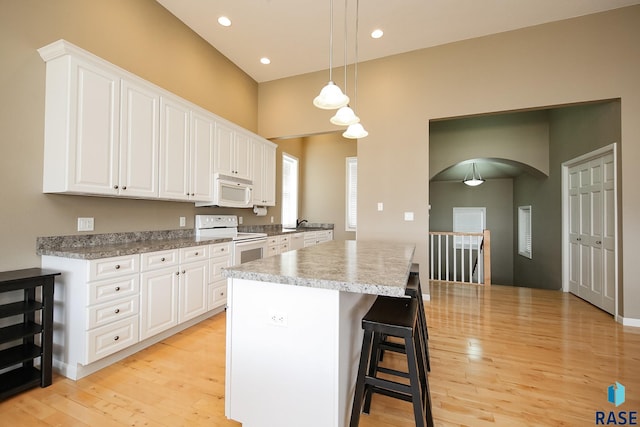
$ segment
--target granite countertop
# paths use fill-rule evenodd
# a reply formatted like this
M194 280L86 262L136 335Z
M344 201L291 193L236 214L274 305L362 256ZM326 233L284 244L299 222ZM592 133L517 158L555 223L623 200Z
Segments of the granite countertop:
M180 229L176 230L168 230L77 235L38 237L36 244L36 255L48 255L69 258L89 260L175 249L211 244L230 242L231 238L218 238L196 237L194 229ZM269 236L287 234L291 232L300 232L333 229L333 224L314 224L310 227L302 227L295 229L283 229L277 225L243 227L242 231L264 232Z
M405 290L415 249L415 244L388 242L350 241L333 241L295 251L292 251L224 269L222 274L226 277L300 286L320 288L350 292L394 296L405 296Z
M231 238L208 238L196 237L192 230L168 230L162 231L98 234L90 235L79 235L44 237L37 237L36 254L88 260L120 256L203 245L230 242Z

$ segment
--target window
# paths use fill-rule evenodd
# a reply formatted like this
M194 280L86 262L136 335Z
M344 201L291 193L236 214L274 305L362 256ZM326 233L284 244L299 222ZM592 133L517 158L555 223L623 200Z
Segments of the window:
M486 227L486 207L453 207L453 232L470 233L482 233ZM468 248L469 241L463 242L463 236L454 236L455 249L461 249L464 243L465 248ZM481 237L470 238L471 249L477 250L479 247L479 242L481 241Z
M532 257L532 244L531 221L531 206L520 206L518 209L518 254L531 259Z
M346 231L355 231L357 227L357 157L347 157L346 160Z
M295 227L298 216L298 159L288 154L283 153L282 182L282 210L281 217L283 227Z

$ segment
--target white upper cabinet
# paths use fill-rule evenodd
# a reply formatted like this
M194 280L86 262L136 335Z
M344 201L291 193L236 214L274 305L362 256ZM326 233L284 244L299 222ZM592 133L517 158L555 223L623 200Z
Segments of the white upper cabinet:
M269 141L253 139L253 164L254 168L253 189L253 204L263 206L275 206L275 198L276 150L277 146Z
M245 133L234 127L219 121L216 124L216 131L214 161L214 173L251 180L253 176L252 170L251 141L250 137Z
M142 83L122 80L120 143L119 177L118 184L120 193L131 197L150 198L158 196L158 155L159 141L158 137L159 103L159 96L152 88Z
M122 69L64 40L59 40L38 50L46 65L45 139L43 185L44 192L203 202L213 201L213 177L216 173L260 182L260 205L275 205L275 154L260 152L259 171L254 171L253 141L260 137Z
M45 114L45 159L43 175L43 192L64 192L86 194L118 195L118 175L119 125L120 99L120 76L92 63L65 56L56 59L47 63Z
M213 199L213 185L212 181L214 161L215 117L208 112L192 111L191 116L190 151L190 200L206 202Z
M188 105L173 97L162 96L160 103L161 116L160 142L160 198L176 200L189 200L189 155L190 109Z

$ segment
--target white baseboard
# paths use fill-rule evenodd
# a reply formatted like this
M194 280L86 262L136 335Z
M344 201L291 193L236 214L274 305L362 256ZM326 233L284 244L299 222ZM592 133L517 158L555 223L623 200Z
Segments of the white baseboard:
M622 316L618 316L617 321L623 325L624 326L639 327L640 329L640 319L630 318L625 318Z

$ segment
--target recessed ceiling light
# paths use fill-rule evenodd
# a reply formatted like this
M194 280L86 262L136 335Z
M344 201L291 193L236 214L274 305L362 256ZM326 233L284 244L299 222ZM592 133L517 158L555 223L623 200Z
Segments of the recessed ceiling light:
M265 65L267 65L271 63L271 60L269 58L265 57L264 57L260 59L260 62Z
M231 21L228 17L224 16L220 16L218 19L218 23L223 26L226 27L232 26L231 25Z
M384 33L383 32L381 29L377 29L373 31L372 30L371 36L372 38L377 39L382 37Z

